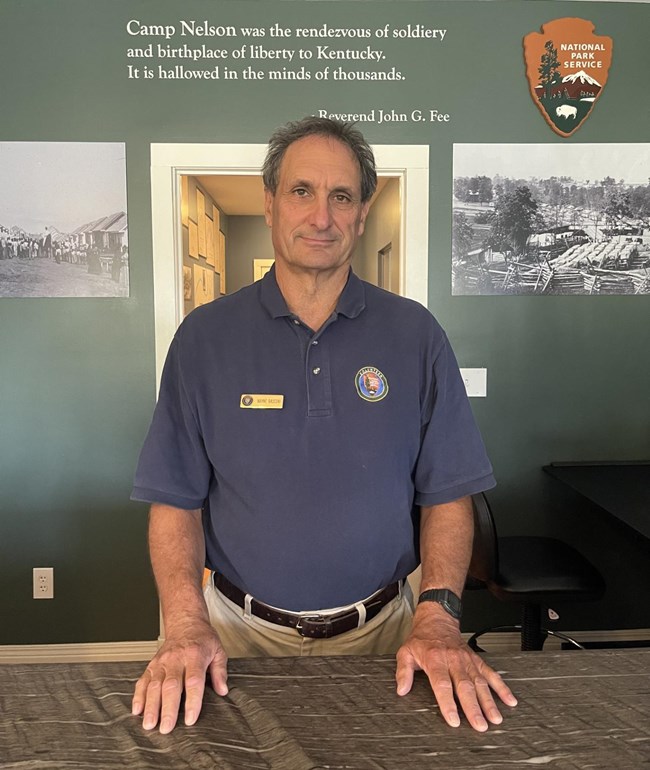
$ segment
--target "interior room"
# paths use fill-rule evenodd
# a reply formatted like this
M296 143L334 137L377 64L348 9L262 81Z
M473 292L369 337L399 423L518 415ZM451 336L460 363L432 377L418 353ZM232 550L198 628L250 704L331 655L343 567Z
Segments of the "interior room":
M219 270L218 291L216 284L213 298L233 292L261 278L268 266L268 258L272 251L269 231L264 219L264 191L261 177L252 175L198 174L182 180L181 211L186 211L185 195L187 195L187 215L182 223L183 231L183 266L191 268L196 265L214 267L211 258L205 258L198 250L195 258L190 255L189 221L194 214L193 226L196 222L196 189L205 196L205 205L211 208L213 227L223 235L223 285ZM382 176L372 202L365 229L353 259L355 272L362 279L399 294L400 278L401 211L399 178ZM184 311L186 315L198 304L194 301L185 299Z
M0 433L0 707L0 734L9 736L9 755L0 747L0 767L117 767L134 757L135 767L213 766L295 768L477 767L495 746L503 761L564 767L642 767L649 762L650 532L650 191L648 0L191 0L105 0L4 0L0 5ZM130 714L134 687L169 638L149 554L149 503L133 498L136 470L159 398L166 358L181 322L215 311L269 274L275 258L260 172L272 132L307 116L353 123L374 151L379 182L351 263L369 296L383 296L441 325L462 413L477 430L457 452L438 452L436 469L471 456L479 433L491 468L470 491L456 478L445 489L462 489L463 529L452 549L452 527L444 526L446 540L427 539L421 511L458 502L419 489L418 451L399 485L408 485L407 557L394 559L390 580L375 588L384 602L407 601L406 570L418 610L425 601L453 625L452 639L474 682L485 664L497 673L489 682L504 720L485 722L486 740L460 707L436 700L425 669L409 651L404 698L396 694L394 654L231 660L228 696L211 678L197 725L179 722L171 736L142 728L142 713ZM377 498L394 493L380 469L404 424L394 418L381 446L372 440L384 417L348 425L335 442L336 480L308 470L315 503L335 497L352 466ZM402 370L364 359L352 366L345 398L377 414L402 392L417 392L422 416L450 392L431 364L426 389ZM456 591L434 579L421 589L417 562L433 542L443 542L447 559L468 574ZM335 322L312 330L291 308L288 315L308 355L323 353ZM176 495L206 533L219 468L198 497ZM386 357L413 353L415 336L382 318ZM236 397L237 417L259 413L283 393L259 387ZM328 607L351 606L358 630L366 627L367 594ZM374 553L338 560L365 578L374 565ZM266 454L248 473L269 472L277 449L262 441ZM248 529L271 542L275 527L263 518ZM516 708L498 696L500 677L520 701ZM299 458L326 445L314 439L295 446ZM258 597L238 585L244 617ZM313 610L259 601L292 617ZM299 488L284 465L282 494ZM459 431L445 427L440 440L456 447ZM272 362L262 349L259 358L287 371L281 348ZM301 384L321 373L320 365L303 369ZM418 423L419 448L433 419ZM367 542L387 542L369 525ZM379 343L368 330L363 351ZM191 553L208 562L206 544ZM450 592L421 600L424 590ZM269 406L262 419L279 419Z

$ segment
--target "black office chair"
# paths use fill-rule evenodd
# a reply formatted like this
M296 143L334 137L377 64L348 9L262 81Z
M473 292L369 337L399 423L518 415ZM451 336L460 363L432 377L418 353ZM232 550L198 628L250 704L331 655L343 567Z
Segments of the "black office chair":
M472 495L475 526L473 551L466 588L486 587L498 600L522 604L522 620L520 625L491 627L473 634L468 643L473 650L482 651L477 642L477 638L490 631L520 631L522 650L541 650L548 635L553 635L582 649L579 643L565 634L542 627L542 607L547 608L556 602L594 600L601 598L605 590L605 583L599 572L576 549L557 539L538 536L520 536L498 537L491 510L485 494Z

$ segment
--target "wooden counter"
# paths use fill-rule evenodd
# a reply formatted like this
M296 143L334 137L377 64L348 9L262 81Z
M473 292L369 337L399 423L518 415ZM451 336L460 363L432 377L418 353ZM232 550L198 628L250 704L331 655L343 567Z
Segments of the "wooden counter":
M585 768L605 770L650 767L650 650L526 653L485 656L502 674L521 702L516 709L503 708L504 723L479 735L464 720L458 729L448 727L440 716L425 678L419 673L412 694L401 698L395 694L393 657L358 658L242 659L230 663L230 694L222 699L209 689L199 722L191 728L181 725L170 735L142 731L141 720L129 714L133 687L144 667L143 663L0 665L0 769L5 770L63 770L127 768L238 770L257 768L277 770L362 770L440 768L447 770L481 770L522 767Z

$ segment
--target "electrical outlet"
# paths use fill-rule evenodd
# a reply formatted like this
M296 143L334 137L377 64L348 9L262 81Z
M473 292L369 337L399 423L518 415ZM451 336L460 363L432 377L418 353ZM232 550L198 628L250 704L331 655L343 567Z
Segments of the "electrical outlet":
M54 599L54 579L52 567L37 567L33 569L33 599Z
M461 368L460 371L469 397L486 397L487 393L487 368Z

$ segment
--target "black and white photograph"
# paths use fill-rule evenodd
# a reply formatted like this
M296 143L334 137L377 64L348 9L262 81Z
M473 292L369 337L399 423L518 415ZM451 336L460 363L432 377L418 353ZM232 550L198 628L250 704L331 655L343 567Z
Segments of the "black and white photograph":
M129 297L129 267L125 143L65 142L0 142L0 297Z
M453 171L452 295L627 295L650 294L650 144L611 144L454 144Z

